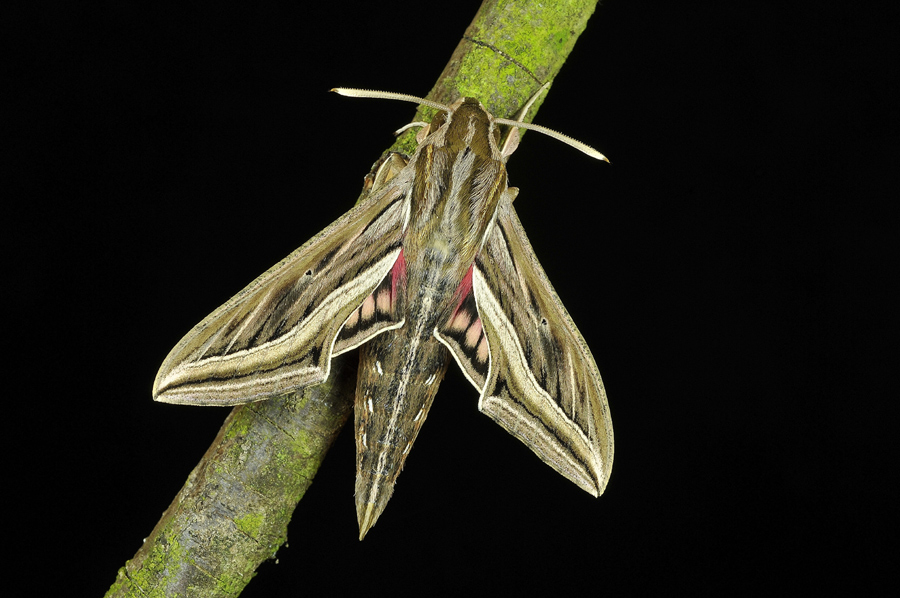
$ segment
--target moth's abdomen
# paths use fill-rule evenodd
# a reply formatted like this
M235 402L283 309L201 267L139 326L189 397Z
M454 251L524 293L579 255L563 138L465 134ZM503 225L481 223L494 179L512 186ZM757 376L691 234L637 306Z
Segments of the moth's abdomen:
M358 375L355 406L357 457L356 502L361 540L373 525L385 507L392 493L394 484L428 412L449 363L449 354L434 337L418 327L407 324L401 329L384 332L361 347L360 370Z

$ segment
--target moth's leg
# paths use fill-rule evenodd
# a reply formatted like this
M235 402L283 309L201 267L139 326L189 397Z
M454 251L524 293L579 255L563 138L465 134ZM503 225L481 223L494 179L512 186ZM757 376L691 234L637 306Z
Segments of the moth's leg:
M513 153L518 146L520 139L519 129L513 127L507 136L502 148L501 152L503 156L507 157ZM523 121L528 112L540 95L546 91L549 87L551 83L547 82L541 86L529 100L516 116L514 120L519 121Z
M408 161L406 157L401 154L394 152L387 152L373 165L370 173L366 175L360 197L357 199L357 204L361 202L373 192L382 188L399 173L406 165Z
M427 135L430 131L430 123L422 121L414 121L402 127L394 132L394 136L398 136L407 130L414 127L423 127L417 134L417 142L420 143Z

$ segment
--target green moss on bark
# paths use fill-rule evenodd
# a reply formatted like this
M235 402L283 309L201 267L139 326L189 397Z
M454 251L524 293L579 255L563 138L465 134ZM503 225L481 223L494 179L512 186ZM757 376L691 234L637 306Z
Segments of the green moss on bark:
M121 568L106 596L238 596L262 561L272 557L287 538L287 527L297 502L302 498L334 438L350 414L356 367L342 356L333 360L330 380L299 394L238 407L230 413L218 436L137 554ZM497 117L512 117L543 84L553 80L593 12L596 0L573 0L547 3L489 0L483 3L428 97L447 104L462 95L478 98ZM415 150L414 130L402 136L392 150L409 154ZM416 119L428 120L432 111L422 110ZM539 102L528 116L534 116Z

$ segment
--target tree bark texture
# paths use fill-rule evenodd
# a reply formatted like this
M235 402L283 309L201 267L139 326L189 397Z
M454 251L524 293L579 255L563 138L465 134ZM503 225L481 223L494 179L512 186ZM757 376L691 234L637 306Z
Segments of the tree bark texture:
M334 359L328 381L294 394L234 408L208 450L139 551L119 571L107 597L197 596L204 597L231 597L239 595L263 560L273 558L287 538L287 526L295 507L307 489L326 453L352 411L356 372L355 352ZM465 32L438 81L427 98L448 104L460 96L477 97L494 116L511 118L543 84L554 79L595 9L596 0L574 0L541 3L512 0L486 0ZM415 149L414 130L400 137L392 149L410 155ZM426 108L419 111L415 120L429 120L435 111ZM528 114L530 121L540 104L540 99Z

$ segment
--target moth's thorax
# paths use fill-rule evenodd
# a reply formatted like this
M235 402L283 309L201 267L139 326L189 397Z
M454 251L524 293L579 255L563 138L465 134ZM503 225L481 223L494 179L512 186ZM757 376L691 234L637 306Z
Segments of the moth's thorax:
M421 143L410 165L415 171L411 193L411 215L409 227L404 239L404 251L407 264L411 291L416 283L456 288L472 264L492 224L500 198L507 188L506 169L498 148L499 132L490 115L477 100L463 98L454 104L451 111L440 113L431 123L432 133Z
M453 151L461 151L468 148L479 156L488 159L500 159L500 154L498 150L499 138L499 130L494 124L490 115L478 101L470 98L464 98L462 102L448 118L445 140L446 146Z

